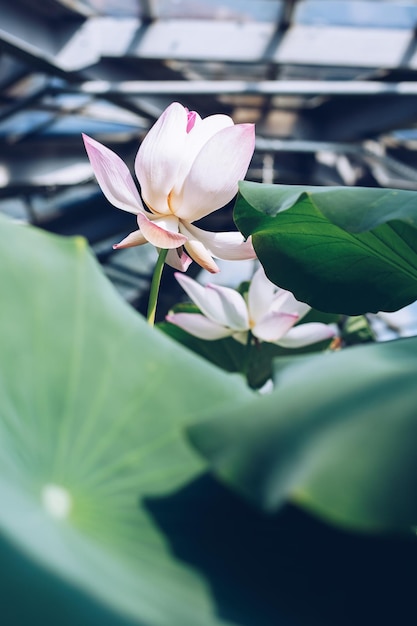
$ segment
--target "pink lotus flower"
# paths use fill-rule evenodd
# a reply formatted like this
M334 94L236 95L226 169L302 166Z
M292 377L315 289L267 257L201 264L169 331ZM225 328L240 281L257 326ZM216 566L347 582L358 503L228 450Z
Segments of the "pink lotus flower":
M176 278L191 299L200 309L201 313L175 313L167 315L166 320L178 326L192 335L205 340L216 340L230 336L242 343L246 343L249 330L258 341L274 343L286 348L298 348L331 338L336 334L334 328L327 324L312 322L294 326L312 309L307 304L297 301L291 292L279 288L267 279L262 266L255 274L251 282L246 299L234 289L210 284L204 287L189 277L176 273Z
M194 222L227 204L237 192L237 184L245 175L254 151L254 126L250 124L234 124L231 118L225 115L213 115L203 119L195 112L190 112L179 103L172 103L164 112L150 130L140 146L135 161L135 172L141 188L141 198L127 166L114 152L88 136L83 135L86 150L98 182L105 196L115 207L136 214L139 228L113 247L122 248L140 245L148 242L160 249L168 249L167 263L184 272L193 259L210 272L220 271L212 257L228 260L255 258L255 253L250 240L245 241L239 232L211 233L194 226ZM191 258L184 251L184 247Z

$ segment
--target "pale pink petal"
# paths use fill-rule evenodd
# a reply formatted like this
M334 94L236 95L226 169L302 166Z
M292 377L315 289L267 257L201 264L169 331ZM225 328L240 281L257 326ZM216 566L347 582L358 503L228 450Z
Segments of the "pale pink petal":
M267 313L268 313L273 302L277 288L266 276L263 267L260 267L255 273L251 281L248 292L248 307L252 321L256 323Z
M175 249L170 249L168 252L165 263L171 267L182 272L186 272L193 260L184 252L182 247Z
M240 124L224 128L212 136L203 146L197 155L185 180L181 190L177 190L173 193L172 200L176 215L191 222L197 220L227 204L237 193L238 181L244 178L254 151L255 141L254 126L250 124Z
M232 331L211 320L200 314L184 313L179 313L166 316L167 321L178 326L190 334L201 339L208 340L217 340L231 335Z
M178 232L178 220L173 216L168 216L164 218L150 219L144 214L138 214L137 218L139 227L144 237L153 245L158 248L168 249L177 248L183 245L187 240L186 236L183 235Z
M223 260L242 260L255 259L256 256L250 236L246 242L241 233L237 231L224 232L216 233L203 230L191 224L180 221L179 230L188 237L189 241L200 241L210 256L214 256Z
M252 329L252 334L262 341L269 342L276 342L281 339L298 320L298 316L293 314L278 312L271 312L264 316Z
M118 208L135 214L144 210L139 194L132 177L126 165L119 156L105 146L86 135L82 134L83 140L90 162L99 185L109 202Z
M209 285L204 287L194 280L186 276L175 273L175 277L190 298L206 316L214 322L237 331L248 329L249 323L245 301L239 293L231 288L214 285Z
M147 240L139 230L135 230L120 242L117 244L113 245L113 249L119 249L137 246L142 245L149 242Z
M214 274L219 272L220 270L218 266L213 259L209 254L201 242L194 241L190 241L185 244L185 248L193 260L204 269L209 272Z
M290 330L279 340L274 343L286 348L298 348L329 339L335 336L335 331L333 327L326 324L315 322L300 324Z
M135 172L141 187L142 197L144 201L153 212L164 215L171 213L168 203L168 197L177 180L179 171L182 161L187 134L187 111L181 104L174 102L162 114L146 135L138 151L135 162Z
M188 240L184 246L191 258L203 268L212 273L218 273L220 270L207 249L202 242L194 238L192 234L184 229L182 224L180 223L179 229L184 235L188 236Z

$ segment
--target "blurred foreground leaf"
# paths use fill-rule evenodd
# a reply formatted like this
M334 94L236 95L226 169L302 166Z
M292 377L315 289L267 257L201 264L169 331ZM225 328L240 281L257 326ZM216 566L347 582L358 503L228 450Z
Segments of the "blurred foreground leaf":
M0 524L4 539L21 550L40 567L37 581L41 581L44 567L46 580L57 574L48 599L57 612L55 624L63 623L60 616L70 595L60 591L60 577L79 591L70 613L76 623L106 623L104 607L94 613L96 621L76 606L95 601L82 599L84 594L109 607L120 615L146 626L208 626L224 624L203 576L170 553L164 536L142 504L145 497L170 494L200 473L203 465L181 438L182 427L206 414L213 415L249 397L250 392L238 377L231 377L193 355L148 325L118 296L81 239L64 239L0 218L0 279L3 293L0 311ZM30 602L25 614L25 590L17 586L20 624L33 624L45 614ZM10 547L0 565L0 580L7 580L14 567L14 552ZM59 501L50 503L51 488L65 490L69 511L66 516Z
M209 460L215 473L223 480L264 509L271 511L281 506L289 499L335 523L367 530L406 530L417 523L417 383L417 337L389 342L352 347L338 352L276 360L275 389L272 393L217 419L190 426L189 435L196 448Z

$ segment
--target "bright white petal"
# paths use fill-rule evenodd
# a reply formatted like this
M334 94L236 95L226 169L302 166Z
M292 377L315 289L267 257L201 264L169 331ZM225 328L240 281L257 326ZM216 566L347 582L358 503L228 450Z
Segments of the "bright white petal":
M326 324L314 322L297 325L287 332L286 335L276 342L279 345L286 348L296 348L305 346L328 339L330 339L336 335L334 328Z
M193 260L183 251L183 248L178 248L176 249L170 249L168 252L165 263L171 267L182 272L186 272Z
M227 287L211 284L207 285L207 289L214 291L218 298L218 304L221 308L222 313L221 318L227 326L236 330L247 330L249 327L249 318L246 304L243 297L235 290Z
M239 293L232 289L224 287L219 288L212 285L204 287L194 280L186 276L176 273L175 276L179 283L190 298L198 307L204 315L214 322L237 331L243 330L248 327L246 305L242 297Z
M204 145L196 157L180 191L174 192L172 200L176 215L181 218L190 222L195 221L224 206L236 195L238 187L237 182L245 177L254 150L255 142L254 126L250 124L240 124L224 128L212 136Z
M270 307L272 311L284 310L298 315L299 319L301 319L312 309L309 305L303 302L298 301L291 292L283 289L278 289L278 290Z
M171 209L175 212L181 208L181 198L180 194L184 181L190 170L197 155L208 140L216 133L224 128L234 125L232 119L226 115L212 115L202 120L197 114L193 126L187 136L182 157L181 164L171 198Z
M109 202L118 208L135 214L144 210L140 197L132 177L126 165L119 156L105 146L86 135L82 134L83 140L90 162L99 185Z
M266 276L263 267L260 267L255 273L250 284L248 292L248 306L251 320L255 323L268 313L273 302L277 288Z
M168 197L177 179L183 156L187 135L187 110L178 103L172 103L162 114L146 135L138 151L135 162L135 172L141 187L142 198L153 212L164 215L171 213L168 203Z
M186 237L178 232L178 220L174 216L170 216L162 218L150 219L145 214L139 214L137 217L139 228L145 238L153 245L158 248L170 249L180 247L187 241Z
M252 334L262 341L269 342L276 342L283 337L298 320L298 316L293 314L278 312L270 312L261 319L252 329Z
M149 242L147 240L139 230L135 230L126 237L120 242L117 244L113 245L113 249L120 249L137 246L142 245Z
M224 232L216 233L203 230L189 223L180 222L180 231L187 236L190 241L200 241L210 255L223 260L242 260L255 259L256 255L250 237L246 242L241 233L237 231Z
M229 336L231 333L230 329L225 328L200 314L184 313L179 313L175 314L171 314L166 317L167 321L178 326L195 337L206 340L217 340Z

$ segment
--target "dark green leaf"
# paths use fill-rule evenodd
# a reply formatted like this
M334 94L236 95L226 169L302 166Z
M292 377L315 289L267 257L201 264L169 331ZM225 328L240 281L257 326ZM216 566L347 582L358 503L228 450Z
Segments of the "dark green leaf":
M320 310L355 315L382 310L390 311L398 309L417 299L417 192L390 189L364 188L306 187L262 184L242 182L235 210L235 219L238 227L246 237L252 235L256 252L270 280L294 293L297 298Z

